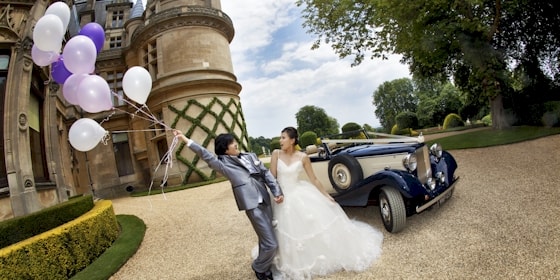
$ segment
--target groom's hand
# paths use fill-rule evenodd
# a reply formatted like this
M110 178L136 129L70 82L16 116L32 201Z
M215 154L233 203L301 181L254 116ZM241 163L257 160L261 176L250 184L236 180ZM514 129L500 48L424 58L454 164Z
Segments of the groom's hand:
M283 195L279 195L281 196L274 197L275 202L279 204L280 203L282 203L284 198Z

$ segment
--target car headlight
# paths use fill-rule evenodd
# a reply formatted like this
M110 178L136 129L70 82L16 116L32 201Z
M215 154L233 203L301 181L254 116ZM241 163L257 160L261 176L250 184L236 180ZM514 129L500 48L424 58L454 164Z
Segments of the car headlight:
M403 165L409 172L413 172L417 167L417 159L415 155L413 154L407 154L403 159Z
M430 153L438 159L442 157L442 153L443 154L441 145L437 143L434 143L430 148Z

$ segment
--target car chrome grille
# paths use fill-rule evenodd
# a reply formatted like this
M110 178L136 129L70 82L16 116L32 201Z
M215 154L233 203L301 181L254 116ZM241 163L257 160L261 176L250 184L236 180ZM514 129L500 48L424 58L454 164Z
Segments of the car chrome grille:
M424 145L422 148L416 150L415 155L417 159L417 173L419 181L423 184L427 184L428 178L432 178L432 173L430 165L430 158L429 156L428 147Z

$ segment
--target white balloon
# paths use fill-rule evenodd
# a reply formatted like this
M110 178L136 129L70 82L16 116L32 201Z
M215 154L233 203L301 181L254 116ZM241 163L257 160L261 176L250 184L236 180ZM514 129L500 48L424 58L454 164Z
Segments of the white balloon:
M52 4L48 7L45 13L45 15L51 14L56 16L59 17L63 25L63 31L66 31L69 23L70 17L70 9L68 5L63 2L59 1Z
M49 51L59 53L62 45L62 40L64 35L64 31L63 24L59 17L55 15L49 14L51 15L45 15L38 20L34 28L33 32L33 36L34 44L41 50L45 52Z
M146 101L150 93L152 86L152 81L150 73L144 68L139 66L134 66L126 71L123 77L122 84L125 95L132 100L140 104L145 104Z
M84 152L88 151L96 147L103 138L103 136L107 133L105 129L95 121L91 119L87 118L82 118L74 122L70 128L68 137L71 145L77 150Z

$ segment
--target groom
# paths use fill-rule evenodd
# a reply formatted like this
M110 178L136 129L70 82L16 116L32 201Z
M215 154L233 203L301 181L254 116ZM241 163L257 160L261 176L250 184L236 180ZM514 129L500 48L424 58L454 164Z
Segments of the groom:
M185 136L180 130L173 130L174 135L179 138L214 170L219 172L229 180L232 186L234 196L239 210L244 210L250 221L258 237L259 243L259 255L253 262L252 267L258 280L273 279L270 268L278 247L277 241L272 224L272 211L270 197L266 188L267 185L274 197L275 203L283 203L283 193L275 178L254 153L240 153L237 143L232 134L219 134L215 140L215 151L217 157L204 148Z

